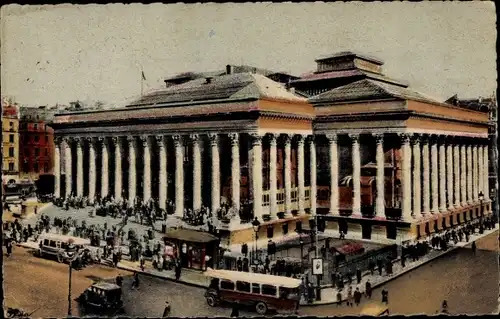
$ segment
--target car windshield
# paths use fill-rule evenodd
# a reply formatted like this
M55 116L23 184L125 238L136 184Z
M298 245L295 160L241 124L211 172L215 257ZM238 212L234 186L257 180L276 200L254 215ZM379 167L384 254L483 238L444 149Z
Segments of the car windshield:
M297 299L299 295L298 292L298 288L292 288L280 287L279 289L280 295L279 295L281 299L288 299L293 300Z

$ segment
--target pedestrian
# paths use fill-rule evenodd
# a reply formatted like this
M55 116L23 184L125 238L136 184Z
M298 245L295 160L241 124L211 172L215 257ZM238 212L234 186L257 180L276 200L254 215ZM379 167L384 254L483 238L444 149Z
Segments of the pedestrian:
M475 241L473 241L471 246L472 252L475 257L476 254L476 245Z
M239 313L238 304L236 303L234 303L232 307L232 311L231 312L230 317L234 318L238 318L239 317Z
M134 272L132 285L132 289L137 288L138 290L139 286L139 277L137 272Z
M377 266L379 274L379 276L382 276L382 261L381 259L377 259Z
M358 267L358 269L356 269L356 272L357 284L360 284L361 283L362 275L361 271Z
M167 300L165 306L164 311L162 317L162 318L166 318L170 316L171 308L171 307L168 301Z
M382 303L385 303L387 306L388 302L388 291L384 288L381 293L382 295Z
M448 307L447 302L445 299L442 303L441 310L440 312L443 314L447 314L449 313L448 311Z
M120 287L122 287L123 279L123 277L119 274L116 278L115 280L117 285Z
M347 305L353 307L353 299L352 301L353 295L352 286L349 286L347 294Z
M369 279L368 279L365 285L365 291L367 298L371 299L372 293L372 287L370 282Z
M13 244L12 246L12 240L8 239L7 242L6 247L7 253L7 257L10 257L12 253Z
M361 298L361 292L360 292L358 287L357 287L354 293L354 301L357 307L358 306L359 306Z
M181 274L181 267L179 263L177 261L175 268L175 280L178 281L179 281Z
M337 298L337 307L339 307L341 305L342 301L342 295L340 291L338 291L336 296Z

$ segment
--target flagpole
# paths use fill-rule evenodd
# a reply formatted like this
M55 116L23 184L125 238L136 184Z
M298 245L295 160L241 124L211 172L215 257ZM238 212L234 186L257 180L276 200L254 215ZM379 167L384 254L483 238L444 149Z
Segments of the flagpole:
M144 73L141 67L141 97L143 96L143 92L144 80Z

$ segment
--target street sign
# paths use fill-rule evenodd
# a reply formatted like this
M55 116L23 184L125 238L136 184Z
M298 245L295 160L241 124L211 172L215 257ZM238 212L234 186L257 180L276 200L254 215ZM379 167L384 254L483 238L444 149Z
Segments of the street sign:
M313 259L312 260L312 274L315 275L323 275L323 259L321 258L315 258Z

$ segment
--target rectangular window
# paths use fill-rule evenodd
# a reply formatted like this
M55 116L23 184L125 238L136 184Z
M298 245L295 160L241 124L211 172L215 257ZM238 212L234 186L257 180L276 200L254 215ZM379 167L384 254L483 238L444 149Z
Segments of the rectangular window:
M276 296L277 292L277 290L275 286L269 285L262 285L262 294L265 295L272 296Z
M14 143L14 136L15 135L11 134L9 136L9 141L10 143Z
M38 124L35 123L34 126L34 130L38 130Z
M250 283L241 281L237 281L236 284L236 288L238 291L245 292L250 292L251 288Z
M40 154L40 149L39 148L35 148L35 156L39 156Z
M29 166L28 162L24 162L23 165L23 172L29 172Z
M14 153L14 147L10 147L9 150L9 157L14 157L15 156Z
M34 138L35 143L39 142L39 136L37 135L35 135Z
M9 163L9 171L12 172L15 170L14 163Z
M57 247L56 242L54 240L50 240L49 242L49 246L51 247L55 247L53 248Z
M49 139L48 135L45 135L45 142L48 143Z
M48 163L44 163L44 171L45 173L49 172L49 168Z
M220 285L221 289L230 290L234 290L235 286L233 282L231 281L223 280Z
M39 167L38 163L34 163L34 172L38 172L39 171Z
M27 157L31 156L30 155L30 150L27 148L25 148L24 151L24 155Z
M45 156L48 156L49 154L49 150L47 147L45 150Z
M260 284L253 283L252 286L252 293L259 294L260 294L261 289Z
M46 239L43 241L43 245L45 246L49 246L49 241L50 240Z

